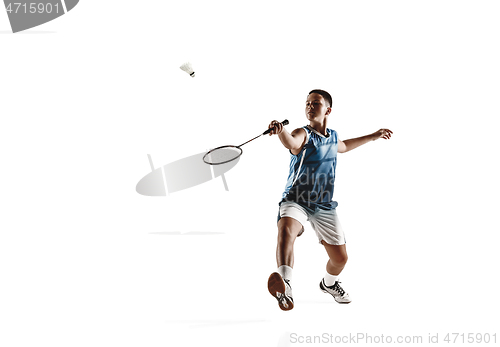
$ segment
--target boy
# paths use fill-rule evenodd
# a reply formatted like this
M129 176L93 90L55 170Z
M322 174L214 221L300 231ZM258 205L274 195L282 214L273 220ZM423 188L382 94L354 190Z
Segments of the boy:
M282 143L291 153L290 171L283 197L279 205L278 224L277 259L278 270L269 276L268 285L269 292L278 300L279 306L282 310L291 310L294 306L291 286L293 262L293 247L296 237L303 233L305 222L309 221L320 242L324 246L329 257L326 267L327 272L319 285L323 292L331 294L338 303L351 303L348 295L339 284L338 277L347 262L347 257L344 234L336 214L337 201L332 201L333 194L337 153L343 153L380 138L389 139L392 133L389 129L381 129L372 134L343 141L338 139L336 131L327 128L328 117L331 112L332 99L329 93L322 90L316 89L311 91L307 97L305 111L309 125L288 133L278 121L272 121L269 126L272 130L269 135L277 135Z

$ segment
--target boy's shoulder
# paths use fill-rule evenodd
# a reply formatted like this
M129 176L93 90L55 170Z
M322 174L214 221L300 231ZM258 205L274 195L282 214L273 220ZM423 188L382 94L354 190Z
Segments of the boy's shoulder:
M301 127L309 134L314 133L321 137L325 137L324 135L319 133L313 128L308 125ZM337 133L336 130L329 128L326 129L327 133L327 137L333 136L335 138L337 137ZM301 129L300 127L299 129Z

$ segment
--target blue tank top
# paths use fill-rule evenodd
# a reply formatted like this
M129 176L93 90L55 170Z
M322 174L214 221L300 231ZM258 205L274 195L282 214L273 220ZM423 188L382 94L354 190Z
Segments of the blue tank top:
M304 128L307 134L306 142L299 154L295 155L291 154L291 159L289 169L289 174L285 190L282 197L282 201L292 201L313 209L317 207L327 209L331 209L337 207L337 202L332 201L334 189L335 172L337 159L338 139L336 131L331 129L327 129L327 136L322 135L311 127L305 126Z

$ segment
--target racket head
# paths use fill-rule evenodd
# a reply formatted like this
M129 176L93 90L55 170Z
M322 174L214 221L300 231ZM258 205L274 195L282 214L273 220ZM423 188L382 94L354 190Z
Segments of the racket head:
M224 146L220 146L209 151L204 155L203 160L206 164L213 165L218 165L230 162L238 158L242 155L242 149L237 146L228 145Z

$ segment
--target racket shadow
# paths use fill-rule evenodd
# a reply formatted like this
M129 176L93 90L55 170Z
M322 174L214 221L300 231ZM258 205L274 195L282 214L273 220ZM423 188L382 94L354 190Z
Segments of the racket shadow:
M137 193L147 196L165 196L171 193L180 191L205 183L220 176L222 178L225 189L229 190L224 174L235 166L239 162L239 158L230 162L219 165L210 165L204 162L203 157L207 153L203 152L178 160L155 169L152 162L151 156L148 157L152 171L145 176L137 183L136 188Z

